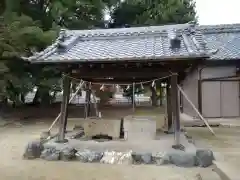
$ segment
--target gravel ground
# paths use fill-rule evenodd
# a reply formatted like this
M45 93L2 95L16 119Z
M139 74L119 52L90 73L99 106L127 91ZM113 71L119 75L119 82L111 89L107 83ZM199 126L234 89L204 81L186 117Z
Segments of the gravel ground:
M20 124L16 125L11 125L0 129L0 144L1 150L0 159L0 171L1 179L8 180L74 180L80 178L86 180L132 180L136 179L143 180L197 180L196 175L201 174L204 178L204 180L217 180L217 179L211 168L202 169L200 168L180 168L173 166L130 166L114 165L92 164L84 164L77 162L50 162L39 160L22 160L22 156L24 148L28 141L38 138L41 132L47 129L47 125L43 123L37 123L39 124L21 126Z

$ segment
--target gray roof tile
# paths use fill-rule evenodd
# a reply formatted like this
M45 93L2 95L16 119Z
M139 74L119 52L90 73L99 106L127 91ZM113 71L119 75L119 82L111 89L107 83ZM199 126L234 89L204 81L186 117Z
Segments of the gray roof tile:
M210 59L215 60L229 60L240 59L240 24L232 24L230 25L224 25L204 26L200 26L198 29L202 32L204 36L203 36L207 44L208 49L216 50L216 53L212 54L210 58Z
M127 60L155 59L176 58L189 58L194 57L207 56L208 54L202 35L201 31L191 24L183 24L179 25L154 26L146 27L123 28L115 29L78 30L67 30L61 31L60 35L56 42L41 52L27 59L33 62L50 62L77 61L81 62L88 61ZM170 47L170 35L177 35L181 41L181 47L175 49Z

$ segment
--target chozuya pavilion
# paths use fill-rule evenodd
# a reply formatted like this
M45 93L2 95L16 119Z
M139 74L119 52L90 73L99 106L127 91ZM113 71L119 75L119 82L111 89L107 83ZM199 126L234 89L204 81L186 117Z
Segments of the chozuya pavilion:
M63 96L61 108L59 132L58 137L58 143L65 142L65 132L67 124L69 94L70 84L70 77L85 80L83 81L94 83L112 83L116 84L127 83L131 84L146 81L150 81L156 79L160 79L168 84L167 89L169 96L167 110L169 126L171 126L173 119L176 146L180 145L180 121L179 110L178 83L185 77L186 73L190 71L204 61L210 54L207 48L200 30L195 27L195 24L180 24L176 25L155 26L143 27L137 27L112 29L76 30L61 30L59 36L55 42L43 51L35 54L31 57L26 59L34 64L54 66L56 68L60 69L63 75Z

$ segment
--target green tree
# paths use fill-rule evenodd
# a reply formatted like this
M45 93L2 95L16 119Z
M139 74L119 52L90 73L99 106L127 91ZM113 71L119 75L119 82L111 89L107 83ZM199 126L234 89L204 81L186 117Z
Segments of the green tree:
M50 43L52 39L56 36L56 33L52 31L47 31L43 32L36 22L27 16L19 16L13 13L12 15L8 14L8 18L4 18L4 15L1 19L0 46L0 69L3 69L0 71L1 81L1 90L2 98L7 98L13 101L15 105L21 101L20 96L24 97L34 86L33 77L31 67L27 62L20 60L19 56L27 56L31 55L33 51L37 51L43 49L46 45Z
M111 27L121 27L125 25L134 26L153 25L176 24L186 23L190 21L196 20L195 4L193 0L157 0L149 2L141 0L127 0L119 4L112 12L111 15L112 20Z
M133 93L133 85L125 87L124 86L124 91L123 96L128 97L131 99L132 104L136 102L134 102ZM134 94L143 94L145 92L144 87L140 84L135 84L134 87Z
M20 5L21 13L25 14L33 18L33 20L38 21L41 23L43 29L46 30L51 29L53 24L57 24L65 27L69 29L87 29L102 25L104 21L104 15L103 11L108 1L97 0L91 1L93 0L80 0L82 1L76 0L51 0L53 1L45 0L36 0L34 1L26 0Z

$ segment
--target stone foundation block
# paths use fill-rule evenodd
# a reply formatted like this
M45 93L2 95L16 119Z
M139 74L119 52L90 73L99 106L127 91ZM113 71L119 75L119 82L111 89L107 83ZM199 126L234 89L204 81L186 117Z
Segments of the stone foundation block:
M40 157L41 153L41 152L44 148L42 142L39 140L34 140L36 141L29 142L26 147L24 152L23 157L25 159L35 159Z
M207 149L198 149L196 152L196 162L198 166L203 167L207 167L212 165L213 164L213 160L215 159L212 151Z

